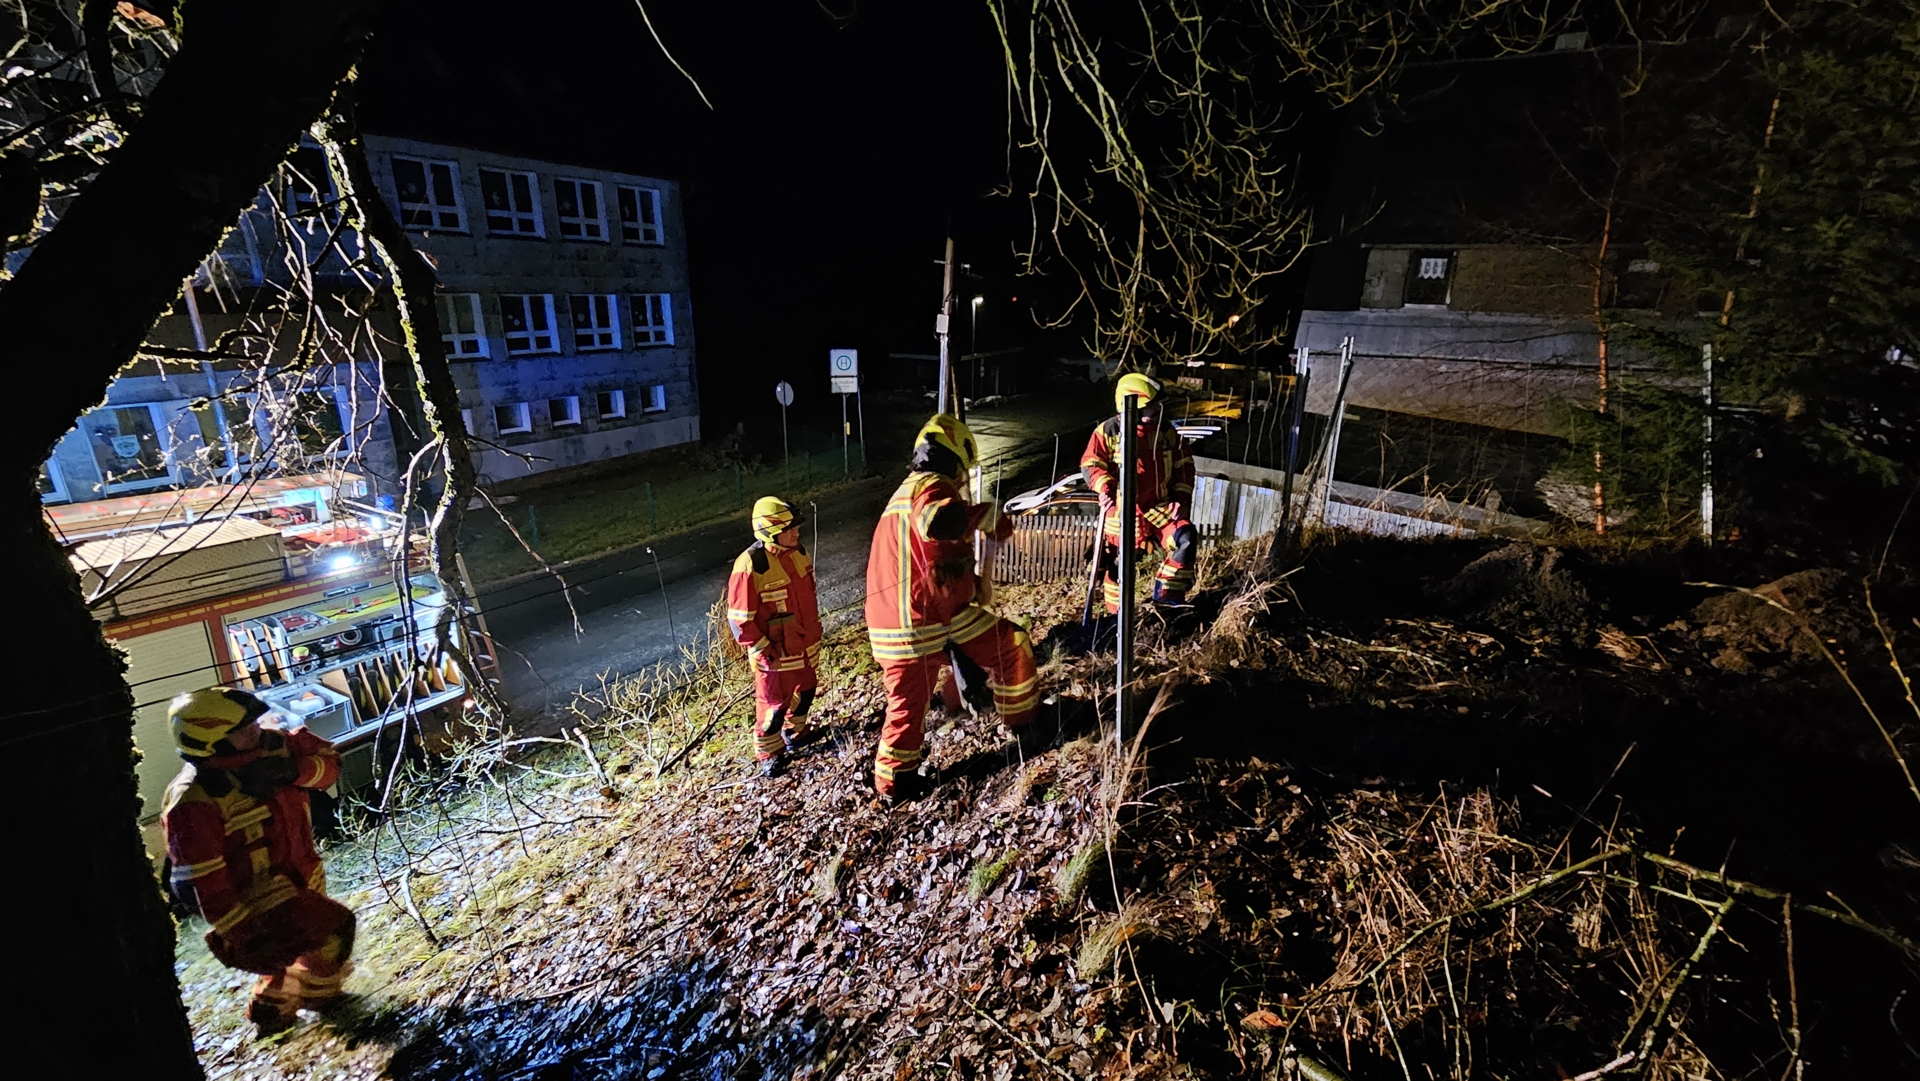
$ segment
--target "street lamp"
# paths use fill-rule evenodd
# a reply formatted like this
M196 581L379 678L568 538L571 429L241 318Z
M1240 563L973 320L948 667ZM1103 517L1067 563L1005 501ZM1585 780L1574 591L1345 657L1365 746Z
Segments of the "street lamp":
M971 306L970 353L976 354L976 374L975 383L976 397L979 392L979 382L983 380L984 374L984 361L977 356L977 334L978 314L984 302L984 296L976 295L972 298Z

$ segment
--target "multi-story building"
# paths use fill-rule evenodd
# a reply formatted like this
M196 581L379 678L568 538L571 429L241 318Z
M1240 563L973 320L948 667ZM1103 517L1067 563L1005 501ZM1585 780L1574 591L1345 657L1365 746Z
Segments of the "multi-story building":
M450 146L369 134L366 141L377 185L438 270L440 321L482 482L499 482L698 440L700 431L685 237L678 184L655 178L542 162ZM368 477L380 493L400 488L400 466L381 370L405 377L392 308L353 233L337 229L325 164L317 147L301 149L149 335L155 351L130 366L57 447L41 473L41 494L48 503L82 502L190 487L264 473L301 474L343 469ZM305 280L317 303L296 314L260 315Z
M678 184L646 177L553 164L404 139L370 136L366 140L378 183L436 266L441 281L440 316L470 432L477 437L476 468L484 480L503 481L554 468L586 464L699 439L700 429L685 237Z

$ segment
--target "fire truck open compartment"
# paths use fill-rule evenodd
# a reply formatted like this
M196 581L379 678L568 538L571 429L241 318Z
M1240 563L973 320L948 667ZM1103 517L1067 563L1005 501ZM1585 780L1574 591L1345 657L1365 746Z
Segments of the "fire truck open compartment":
M66 519L72 557L108 635L128 655L145 820L157 816L165 787L179 768L166 723L166 704L181 691L223 684L247 689L342 749L342 792L370 783L407 744L436 746L461 725L473 696L464 671L440 645L435 629L451 598L426 561L422 539L404 529L400 516L344 499L321 477L283 479L268 496L244 501L245 511L204 515L211 496L177 492L172 519L159 514L150 495L131 508L97 507ZM497 667L477 612L469 608L454 618L448 642L467 653L483 674Z

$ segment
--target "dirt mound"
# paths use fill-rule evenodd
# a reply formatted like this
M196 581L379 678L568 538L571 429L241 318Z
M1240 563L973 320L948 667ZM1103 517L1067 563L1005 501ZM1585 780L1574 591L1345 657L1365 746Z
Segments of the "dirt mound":
M1698 634L1721 645L1710 663L1725 671L1778 676L1790 662L1826 663L1822 644L1843 654L1854 652L1878 639L1859 578L1831 568L1817 568L1786 575L1749 592L1724 592L1708 598L1693 609L1692 620L1702 626Z
M1449 578L1429 587L1430 592L1454 612L1528 639L1548 638L1571 642L1583 641L1591 634L1593 603L1587 591L1573 575L1561 549L1515 542L1478 557Z

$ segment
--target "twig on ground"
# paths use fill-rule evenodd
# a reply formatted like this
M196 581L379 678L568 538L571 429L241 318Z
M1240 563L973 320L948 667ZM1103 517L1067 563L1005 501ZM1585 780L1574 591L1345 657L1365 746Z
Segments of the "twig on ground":
M1069 1081L1075 1081L1073 1076L1048 1059L1028 1042L1022 1039L997 1020L977 1006L969 1004L975 1014L987 1022L1021 1050L1055 1075Z
M1632 1063L1636 1060L1635 1052L1625 1052L1609 1062L1593 1070L1587 1071L1573 1077L1569 1081L1593 1081Z

